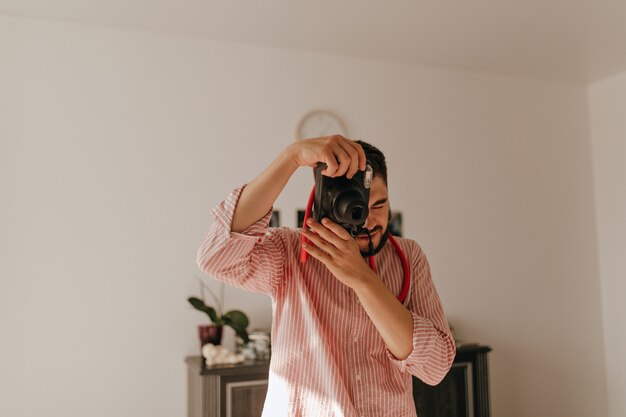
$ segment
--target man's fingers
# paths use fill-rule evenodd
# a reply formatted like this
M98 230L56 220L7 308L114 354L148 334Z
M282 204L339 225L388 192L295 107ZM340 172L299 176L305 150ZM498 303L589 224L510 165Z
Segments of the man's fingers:
M359 156L358 152L352 144L347 140L345 141L339 142L339 146L344 150L349 157L349 167L346 172L346 177L349 179L353 177L356 173L359 168Z
M322 171L322 174L329 177L335 177L344 176L351 178L355 175L358 170L365 171L366 163L366 157L361 145L340 135L335 135L319 139L324 139L324 144L319 160L327 165L326 169Z
M302 248L308 253L315 258L324 263L328 262L328 255L326 254L318 248L314 246L307 243L303 243Z
M351 165L351 157L341 145L341 141L333 147L333 150L337 160L339 161L339 165L334 174L335 177L342 176L348 171Z
M331 243L326 240L303 227L302 231L305 236L319 248L331 255L335 255L336 247Z
M327 166L322 172L322 174L330 177L334 175L339 165L336 158L334 153L329 150L324 151L320 162L324 162Z
M345 141L349 143L356 151L357 153L358 165L358 169L362 171L364 171L366 167L366 163L367 161L365 153L361 145L359 144L355 141L349 139L345 139Z
M351 238L347 231L340 226L327 219L323 220L324 224L317 223L314 219L310 219L308 224L312 229L315 232L323 239L324 239L332 244L336 247L340 246L347 240ZM326 226L336 225L332 230Z
M326 218L322 219L322 225L328 229L336 236L345 241L353 238L348 232L348 231L338 224L333 222Z

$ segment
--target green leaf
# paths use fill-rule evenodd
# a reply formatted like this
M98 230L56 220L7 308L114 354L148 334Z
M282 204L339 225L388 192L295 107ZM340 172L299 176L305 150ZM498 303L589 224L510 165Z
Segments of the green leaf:
M203 300L195 297L189 297L188 300L189 302L194 308L207 314L212 322L217 322L217 316L216 312L214 308L206 305Z
M236 324L245 330L249 324L249 320L246 314L241 311L237 310L233 310L224 314L224 318L231 322Z
M226 325L229 325L244 342L244 343L248 343L250 340L248 336L247 329L249 322L248 318L246 314L238 310L233 310L224 314L222 317Z
M250 340L246 329L239 326L231 323L232 324L228 324L244 342L244 343L248 343Z

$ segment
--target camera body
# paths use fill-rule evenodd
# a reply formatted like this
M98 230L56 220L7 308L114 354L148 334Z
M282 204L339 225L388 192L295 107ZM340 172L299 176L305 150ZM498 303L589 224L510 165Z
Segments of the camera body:
M321 172L326 168L326 164L320 162L314 170L315 182L313 217L318 222L325 217L340 225L349 232L352 237L356 237L362 230L369 213L368 209L370 190L373 178L373 168L367 163L365 171L359 171L350 179L344 176L335 178L324 176Z

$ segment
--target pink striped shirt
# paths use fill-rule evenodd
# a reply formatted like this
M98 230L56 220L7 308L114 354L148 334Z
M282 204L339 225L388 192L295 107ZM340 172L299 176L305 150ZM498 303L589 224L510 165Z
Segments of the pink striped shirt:
M231 226L234 210L243 187L238 187L210 213L215 220L198 251L197 263L206 274L235 287L269 295L272 300L273 317L271 334L272 352L268 387L263 417L299 416L390 417L416 416L412 390L412 374L431 386L441 381L451 366L456 350L440 301L431 279L428 261L418 244L413 240L396 238L411 267L411 288L404 304L413 316L413 351L405 360L398 360L391 353L352 290L333 276L323 264L311 257L305 265L299 263L300 229L268 228L271 211L242 233L231 232ZM403 271L399 257L389 242L375 257L377 272L389 290L397 296L402 289Z

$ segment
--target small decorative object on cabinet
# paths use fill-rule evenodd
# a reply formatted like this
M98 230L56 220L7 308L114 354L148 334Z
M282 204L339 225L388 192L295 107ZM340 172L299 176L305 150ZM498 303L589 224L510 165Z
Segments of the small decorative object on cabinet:
M248 343L244 343L242 339L238 337L236 338L237 352L243 354L246 359L269 360L271 353L271 334L269 329L252 329L248 332L250 341Z
M260 417L266 395L269 370L269 361L249 361L236 365L229 365L203 369L201 357L187 357L186 361L188 368L188 417ZM452 369L439 385L433 387L425 384L413 377L413 394L418 416L437 417L490 417L487 357L490 347L474 344L475 345L459 345Z

